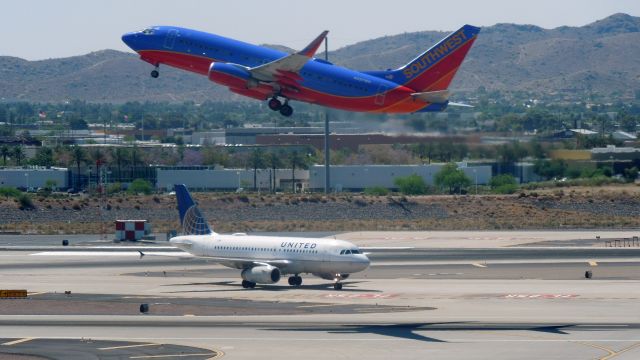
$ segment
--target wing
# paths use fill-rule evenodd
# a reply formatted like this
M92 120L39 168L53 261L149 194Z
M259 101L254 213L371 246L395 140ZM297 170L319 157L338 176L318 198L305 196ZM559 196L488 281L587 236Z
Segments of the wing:
M324 31L306 47L301 51L253 68L248 69L252 77L260 81L269 82L282 82L286 83L292 81L296 82L301 79L298 73L302 68L314 55L319 47L326 37L329 31Z
M251 268L257 266L263 266L267 265L274 266L282 270L286 268L290 264L290 260L257 260L253 259L233 258L211 257L205 257L206 260L218 263L225 266L233 268L242 269Z

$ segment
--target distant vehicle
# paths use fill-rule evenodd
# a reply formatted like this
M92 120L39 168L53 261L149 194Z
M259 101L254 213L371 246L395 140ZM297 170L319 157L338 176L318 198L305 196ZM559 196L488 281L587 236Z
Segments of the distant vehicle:
M184 235L171 238L170 243L197 257L202 257L229 267L241 270L242 284L243 288L253 288L258 284L273 284L278 282L282 275L292 275L287 279L290 286L299 286L303 283L300 274L308 273L333 282L336 290L342 289L341 281L351 274L367 269L370 263L368 257L354 244L342 240L265 236L254 236L243 233L224 235L213 232L190 195L185 185L175 185L179 213Z
M292 54L199 31L171 26L156 26L123 35L122 39L128 46L139 54L141 59L156 67L150 74L156 79L159 75L159 65L163 64L208 76L210 80L227 87L234 93L260 100L268 100L269 108L287 117L292 115L293 109L289 104L290 99L350 111L380 113L407 113L441 111L449 105L464 105L450 102L448 87L478 35L480 28L469 25L465 25L399 69L382 71L356 71L341 67L313 57L329 31L323 32L301 51Z

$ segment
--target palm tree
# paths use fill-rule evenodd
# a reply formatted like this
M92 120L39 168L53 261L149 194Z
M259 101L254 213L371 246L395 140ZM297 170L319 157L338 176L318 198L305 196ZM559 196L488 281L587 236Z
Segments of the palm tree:
M307 165L304 157L299 154L297 150L293 150L289 155L289 163L292 169L292 190L295 194L296 191L295 182L295 173L296 167L304 169Z
M3 158L3 166L6 166L7 158L11 153L11 152L10 148L6 145L2 145L2 146L0 149L0 153Z
M266 160L268 165L272 170L272 185L270 190L275 193L276 185L276 169L282 166L282 162L280 156L280 154L276 154L273 150L267 154Z
M81 165L86 159L86 154L84 150L84 149L77 145L74 145L71 150L71 155L72 161L76 164L77 168L77 179L75 184L74 189L79 189L80 187L80 169Z
M261 169L265 167L265 156L263 150L259 148L255 148L251 154L249 161L253 169L253 190L256 191L257 189L257 169L259 168Z
M118 171L118 175L117 178L118 182L122 182L122 165L127 163L128 158L129 154L126 148L119 147L114 149L112 147L112 151L111 155L113 159L116 163Z
M16 165L20 166L23 158L24 158L24 153L23 149L21 145L19 145L13 148L13 155L15 159Z

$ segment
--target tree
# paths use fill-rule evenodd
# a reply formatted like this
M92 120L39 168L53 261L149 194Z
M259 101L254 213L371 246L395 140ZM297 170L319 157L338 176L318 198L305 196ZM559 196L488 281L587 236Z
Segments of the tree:
M23 149L21 145L20 145L13 147L13 156L15 160L16 165L20 166L23 158L25 157Z
M7 161L7 157L11 155L11 149L6 145L2 145L2 147L0 147L0 154L3 158L3 166L6 166Z
M492 177L489 183L490 186L493 191L500 194L511 194L517 191L518 187L516 180L511 174L503 174Z
M80 187L80 168L82 163L85 162L86 158L86 154L84 150L84 149L77 145L74 145L71 150L71 157L77 168L77 177L76 186L73 188L79 189Z
M464 171L458 169L456 163L448 163L437 173L435 174L434 181L436 185L441 188L448 188L449 193L461 192L462 189L471 185L472 181L465 175Z
M295 150L289 153L289 165L291 166L292 170L292 190L295 194L296 191L295 178L295 171L297 167L302 169L306 169L307 165L304 157L299 154L297 150Z
M265 156L263 150L259 148L255 148L252 152L249 161L253 170L253 190L256 191L257 189L257 169L261 169L265 168Z
M142 193L146 195L150 194L153 190L151 183L143 179L138 178L138 179L133 180L128 190L130 194L138 194Z
M272 175L271 173L272 179L271 184L271 191L275 193L276 185L276 169L281 167L283 164L281 158L281 154L279 154L274 151L271 151L267 154L266 159L267 164L272 170Z
M35 158L33 159L33 163L34 165L45 166L49 167L54 165L53 155L53 151L51 148L47 147L41 147L37 150Z
M423 178L417 174L413 174L405 177L399 177L394 179L394 183L404 195L419 195L427 193L427 188Z
M111 152L111 156L112 158L115 162L118 170L117 181L120 182L122 181L122 165L126 164L127 160L128 160L129 156L128 152L126 148L119 147L114 149L112 147Z
M567 169L567 164L562 160L554 159L550 161L546 160L539 160L534 163L534 172L539 175L548 179L556 177L563 177Z

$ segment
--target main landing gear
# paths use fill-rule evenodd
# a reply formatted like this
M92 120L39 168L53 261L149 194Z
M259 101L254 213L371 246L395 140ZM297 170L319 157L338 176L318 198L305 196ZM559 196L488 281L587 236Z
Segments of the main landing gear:
M245 280L243 280L242 283L242 287L246 289L249 288L255 288L256 284L256 283Z
M271 110L275 111L279 111L282 115L286 117L290 117L293 113L293 108L289 105L288 104L288 100L285 100L284 105L277 97L273 97L268 101L268 105Z
M288 278L288 281L289 285L294 286L301 286L302 282L302 278L300 276L296 275Z
M341 290L343 286L343 284L339 282L335 282L333 287L334 287L335 290Z
M150 74L152 78L158 78L159 76L159 67L160 66L156 65L154 70L152 70Z

